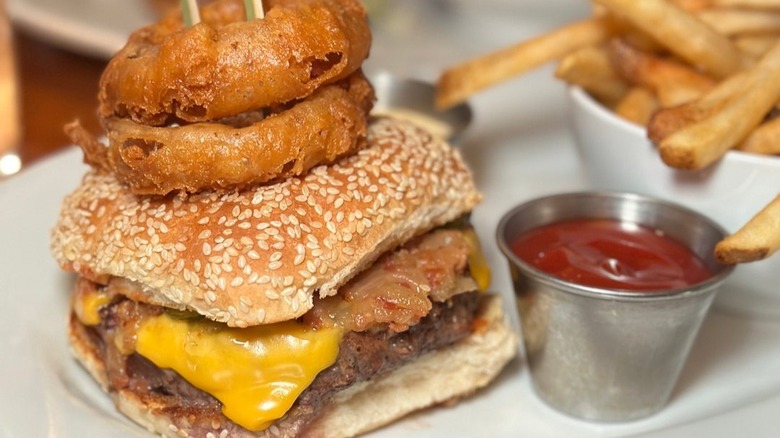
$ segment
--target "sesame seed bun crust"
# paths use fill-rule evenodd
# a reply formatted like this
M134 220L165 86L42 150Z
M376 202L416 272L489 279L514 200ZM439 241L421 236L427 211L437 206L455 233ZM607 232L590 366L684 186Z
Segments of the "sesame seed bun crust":
M112 176L90 171L76 190L66 198L52 234L52 253L63 268L96 280L119 276L142 285L143 295L131 298L169 307L193 310L211 319L239 327L283 321L299 317L311 308L316 290L323 297L335 294L337 288L385 253L414 236L451 221L470 211L480 200L471 175L457 151L413 125L389 119L377 119L369 127L367 148L333 165L315 167L307 175L239 192L223 193L206 192L162 198L134 196Z

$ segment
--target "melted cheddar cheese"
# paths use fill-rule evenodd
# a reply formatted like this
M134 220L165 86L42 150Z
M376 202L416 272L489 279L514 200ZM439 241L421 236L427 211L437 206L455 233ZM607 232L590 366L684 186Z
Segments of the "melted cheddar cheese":
M488 264L481 247L479 239L475 231L471 228L463 229L463 234L470 247L469 258L469 269L472 277L481 291L487 290L491 282L491 272Z
M115 296L99 290L95 289L87 292L81 292L75 297L73 309L77 317L82 324L89 326L93 326L99 324L101 320L99 312L100 308L111 303Z
M160 367L172 369L196 387L212 395L222 403L225 416L245 428L253 431L262 430L286 413L300 394L311 384L317 374L334 363L338 354L341 332L337 329L315 330L296 322L289 322L238 329L198 318L178 319L165 314L144 321L137 334L136 351Z

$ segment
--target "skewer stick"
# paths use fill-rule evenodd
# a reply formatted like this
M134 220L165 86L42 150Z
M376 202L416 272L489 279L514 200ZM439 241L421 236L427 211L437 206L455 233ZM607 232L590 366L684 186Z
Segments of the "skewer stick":
M182 14L183 20L186 27L191 27L200 22L200 17L198 7L197 0L181 0L181 4Z
M247 20L260 19L264 18L264 11L263 4L262 0L244 0Z
M247 22L256 19L263 19L265 15L264 10L263 4L262 0L244 0ZM260 117L265 117L265 110L260 109L262 110L258 110Z

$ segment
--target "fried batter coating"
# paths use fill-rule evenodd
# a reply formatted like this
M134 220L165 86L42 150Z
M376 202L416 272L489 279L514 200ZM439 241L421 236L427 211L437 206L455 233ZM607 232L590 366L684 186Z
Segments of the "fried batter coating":
M149 127L124 119L113 118L104 120L109 141L108 148L76 122L65 127L72 141L83 148L87 164L114 174L136 194L164 195L177 190L193 193L205 188L232 189L299 175L316 165L330 162L363 146L367 130L367 115L373 104L375 91L362 72L358 71L344 81L322 87L309 97L247 126L237 127L223 123L198 123L175 127ZM232 117L231 124L242 118Z
M201 9L201 22L189 28L184 27L180 13L175 11L156 24L145 27L132 34L126 45L109 63L100 80L99 113L102 118L127 118L145 125L162 126L178 119L190 122L208 121L305 98L319 87L345 78L357 70L368 55L371 42L371 35L365 11L359 0L265 0L267 12L264 19L246 21L242 0L218 0Z

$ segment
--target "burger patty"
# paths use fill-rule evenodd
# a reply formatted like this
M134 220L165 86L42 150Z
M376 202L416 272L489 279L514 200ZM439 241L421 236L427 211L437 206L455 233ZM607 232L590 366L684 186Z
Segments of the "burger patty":
M395 369L423 354L452 344L472 334L479 301L479 292L471 292L457 295L446 301L434 303L432 309L419 323L400 333L389 328L379 326L363 332L349 332L343 337L336 362L320 373L314 381L301 395L286 415L265 431L252 433L231 422L222 414L220 401L194 387L173 371L161 369L137 353L122 352L124 328L135 326L143 318L163 312L161 308L125 299L115 302L101 310L101 323L96 326L82 326L103 359L111 391L130 391L150 406L158 406L157 412L168 417L178 428L193 436L210 436L215 430L228 429L230 436L248 436L289 437L305 435L305 429L317 416L336 393Z

